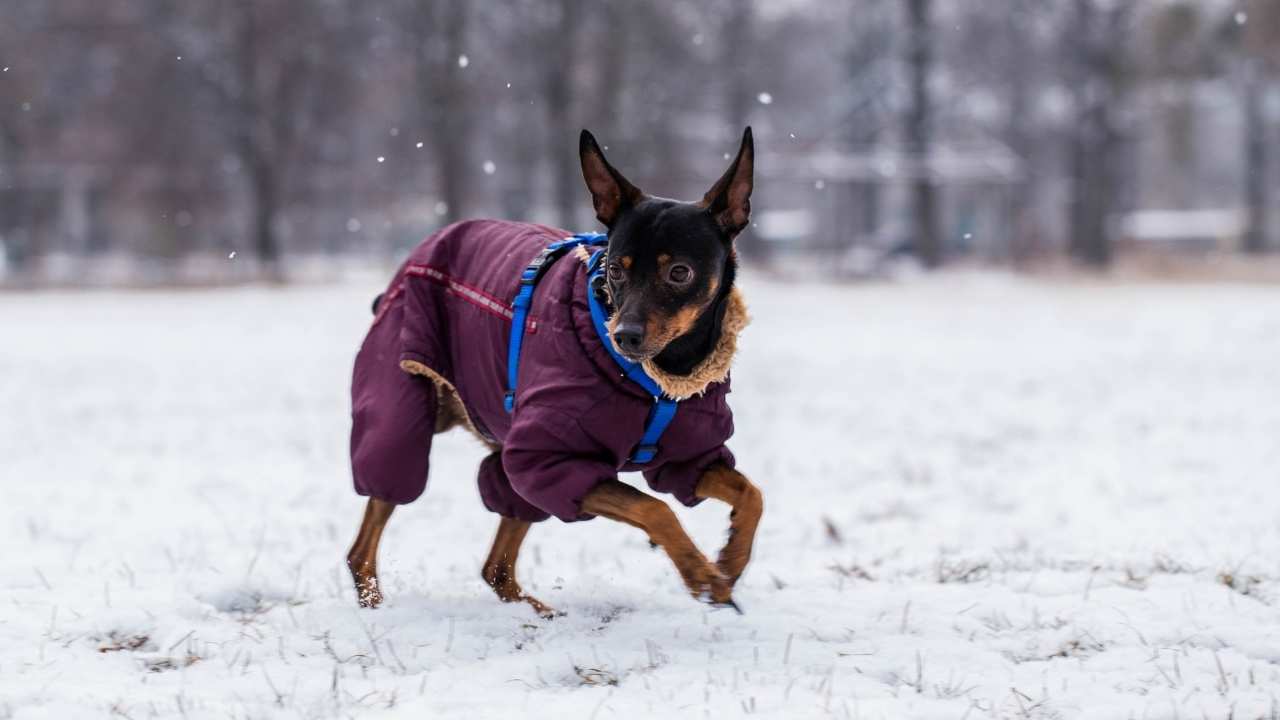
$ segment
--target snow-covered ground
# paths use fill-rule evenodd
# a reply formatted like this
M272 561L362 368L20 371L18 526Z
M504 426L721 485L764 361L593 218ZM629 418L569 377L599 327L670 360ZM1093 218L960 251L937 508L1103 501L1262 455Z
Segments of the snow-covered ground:
M687 597L668 562L638 531L607 521L534 527L519 571L526 589L568 614L551 622L495 599L478 575L496 521L480 506L473 478L482 450L463 433L438 439L428 494L393 517L383 544L384 609L357 610L342 561L363 507L350 488L346 454L348 372L376 286L0 296L0 718L522 717L1155 718L1275 718L1280 701L1280 287L1052 284L980 275L940 277L905 285L802 288L746 279L753 315L735 371L736 453L767 496L755 559L735 594L746 614L710 610ZM718 548L728 517L723 506L708 504L678 513L708 553Z

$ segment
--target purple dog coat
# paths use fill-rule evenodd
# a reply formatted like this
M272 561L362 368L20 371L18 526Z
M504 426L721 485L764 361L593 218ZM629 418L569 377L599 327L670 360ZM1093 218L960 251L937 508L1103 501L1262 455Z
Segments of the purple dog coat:
M581 254L562 257L537 284L528 316L519 366L514 412L503 409L512 307L521 272L544 247L571 234L541 225L481 220L453 224L431 236L415 249L390 283L356 359L353 379L351 455L356 492L398 504L414 501L426 488L432 435L457 424L468 428L494 451L481 464L478 481L485 507L504 516L537 522L553 515L566 522L590 518L579 509L583 497L600 481L616 478L618 471L641 470L651 489L671 494L688 506L698 502L694 489L703 471L719 461L733 467L734 457L724 444L733 431L728 374L738 332L747 322L745 306L735 289L729 297L721 339L711 354L688 376L669 376L647 360L644 368L668 396L681 400L675 417L662 436L656 456L644 466L627 462L643 432L654 398L624 376L604 346L590 318L586 270Z

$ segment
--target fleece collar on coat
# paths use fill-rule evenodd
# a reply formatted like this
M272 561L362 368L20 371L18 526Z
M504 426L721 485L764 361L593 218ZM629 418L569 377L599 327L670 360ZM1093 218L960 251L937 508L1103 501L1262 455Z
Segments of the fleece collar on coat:
M751 322L747 306L740 290L735 286L730 291L725 301L726 305L719 338L713 350L686 375L678 375L666 372L650 359L641 362L643 368L669 398L680 400L703 394L709 386L727 379L737 348L738 334ZM583 245L574 249L574 255L585 263L590 262L590 253Z

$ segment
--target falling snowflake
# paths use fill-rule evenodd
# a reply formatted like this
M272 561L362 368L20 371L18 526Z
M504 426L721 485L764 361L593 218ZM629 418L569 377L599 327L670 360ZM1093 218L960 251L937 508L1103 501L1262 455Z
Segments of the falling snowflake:
M702 33L697 33L692 36L692 43L695 45L702 45L704 41L704 37Z
M230 260L234 259L236 255L236 251L231 251L228 256L229 261Z
M496 171L496 165L491 161L486 161L483 165L483 170L486 175L493 175Z
M723 156L723 159L727 161L731 159L731 154L726 152Z
M376 159L378 163L382 163L386 161L384 156L378 156Z
M420 149L424 146L424 142L420 141L416 143L416 147Z
M825 182L823 179L819 179L814 182L814 189L821 190L825 188Z
M506 83L506 88L509 89L512 87L512 84L509 82Z
M393 127L389 129L389 134L393 137L398 136L400 131L398 127Z
M770 105L773 101L773 97L770 93L766 92L762 92L757 95L758 102L764 105Z
M790 133L789 135L790 139L796 139L796 137L795 133Z
M1246 12L1240 11L1235 14L1234 18L1237 25L1243 25L1247 22L1248 16Z
M362 224L357 218L352 217L347 220L346 225L347 232L355 233L360 231Z
M468 67L469 63L469 59L466 54L460 54L457 61L459 68L464 68Z
M443 201L438 201L434 207L434 211L436 215L442 216L447 214L449 210L449 207L447 203Z

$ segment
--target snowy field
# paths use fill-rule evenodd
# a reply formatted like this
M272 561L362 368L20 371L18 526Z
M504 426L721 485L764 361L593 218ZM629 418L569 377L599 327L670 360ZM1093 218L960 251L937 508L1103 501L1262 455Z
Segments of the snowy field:
M1280 287L1046 284L989 275L959 275L902 285L806 289L746 279L753 316L735 369L736 453L767 499L755 557L735 595L746 615L709 610L686 596L670 564L638 531L607 521L534 527L519 571L526 589L567 614L545 622L524 606L500 605L478 574L497 521L482 509L473 480L482 449L463 433L438 439L428 495L392 518L382 547L386 607L359 611L342 562L363 508L351 489L346 456L349 369L377 284L274 290L0 295L0 718L520 718L725 718L1273 718L1280 714ZM679 515L707 552L718 549L728 519L725 507L709 503Z

